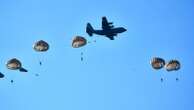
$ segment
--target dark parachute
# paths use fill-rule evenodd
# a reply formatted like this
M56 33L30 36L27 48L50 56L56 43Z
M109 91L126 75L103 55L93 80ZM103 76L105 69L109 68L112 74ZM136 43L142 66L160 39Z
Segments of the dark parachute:
M4 74L0 72L0 78L4 78Z
M169 71L175 71L179 70L181 66L179 61L177 60L170 60L165 66L166 70Z
M23 68L20 68L19 71L23 72L27 72L29 71Z
M74 37L74 38L72 42L72 47L74 48L78 48L86 45L87 44L87 40L83 37L79 36L78 36Z
M38 52L44 52L48 50L49 48L49 44L46 42L42 40L40 40L36 42L35 43L33 46L34 50Z
M152 67L157 70L163 68L165 64L165 60L161 58L157 57L153 57L155 58L152 58L151 62L150 62Z
M27 70L22 67L22 64L18 59L14 58L12 59L11 59L7 62L6 67L11 70L18 70L22 72L29 72Z

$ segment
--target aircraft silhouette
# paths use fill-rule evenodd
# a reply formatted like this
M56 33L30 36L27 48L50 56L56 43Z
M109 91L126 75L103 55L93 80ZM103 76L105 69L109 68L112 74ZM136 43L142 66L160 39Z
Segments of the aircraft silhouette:
M125 28L121 27L114 28L113 23L114 22L108 22L107 18L106 17L102 17L102 30L94 30L91 24L89 23L87 23L86 32L90 35L88 36L92 36L94 34L101 35L105 35L106 38L107 36L110 40L114 40L114 36L117 36L118 33L121 33L127 31Z

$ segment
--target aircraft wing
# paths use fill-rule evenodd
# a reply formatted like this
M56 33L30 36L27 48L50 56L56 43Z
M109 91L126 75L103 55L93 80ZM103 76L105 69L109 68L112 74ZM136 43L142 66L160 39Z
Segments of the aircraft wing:
M117 34L110 34L105 36L107 37L111 40L114 40L114 36L117 36Z
M111 25L114 24L112 22L108 22L107 18L106 17L102 17L102 29L104 30L111 29L115 26Z
M109 34L105 36L109 37L113 37L118 35L116 34Z

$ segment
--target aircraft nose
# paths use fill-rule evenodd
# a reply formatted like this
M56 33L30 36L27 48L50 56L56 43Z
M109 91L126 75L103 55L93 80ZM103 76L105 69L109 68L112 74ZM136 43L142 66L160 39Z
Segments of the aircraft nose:
M123 32L127 31L127 29L123 28Z

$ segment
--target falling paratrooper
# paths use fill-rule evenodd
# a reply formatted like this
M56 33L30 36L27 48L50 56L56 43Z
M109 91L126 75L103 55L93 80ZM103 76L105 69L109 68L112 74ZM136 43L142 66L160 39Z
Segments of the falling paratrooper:
M33 49L37 52L45 52L49 50L49 45L46 41L40 40L34 43L36 44L33 45ZM42 65L42 63L40 60L39 64Z
M171 60L167 63L165 65L165 60L161 58L157 57L155 57L151 60L151 64L153 68L157 70L163 68L164 67L168 72L172 71L176 71L180 69L181 67L181 65L179 61L177 60ZM176 78L177 83L179 80L179 78ZM163 82L163 78L161 78L161 82Z
M166 70L170 72L171 71L175 71L179 70L181 66L179 61L177 60L170 60L165 66Z
M85 46L87 44L87 40L83 37L81 36L77 36L73 38L72 45L73 48L79 48ZM83 61L83 52L81 52L81 61Z
M14 58L12 59L11 59L7 62L6 67L11 70L19 70L21 72L28 72L28 70L24 69L22 66L22 64L18 59Z
M158 70L159 69L163 68L165 65L165 60L161 58L157 57L156 57L152 58L152 59L150 63L154 69Z

